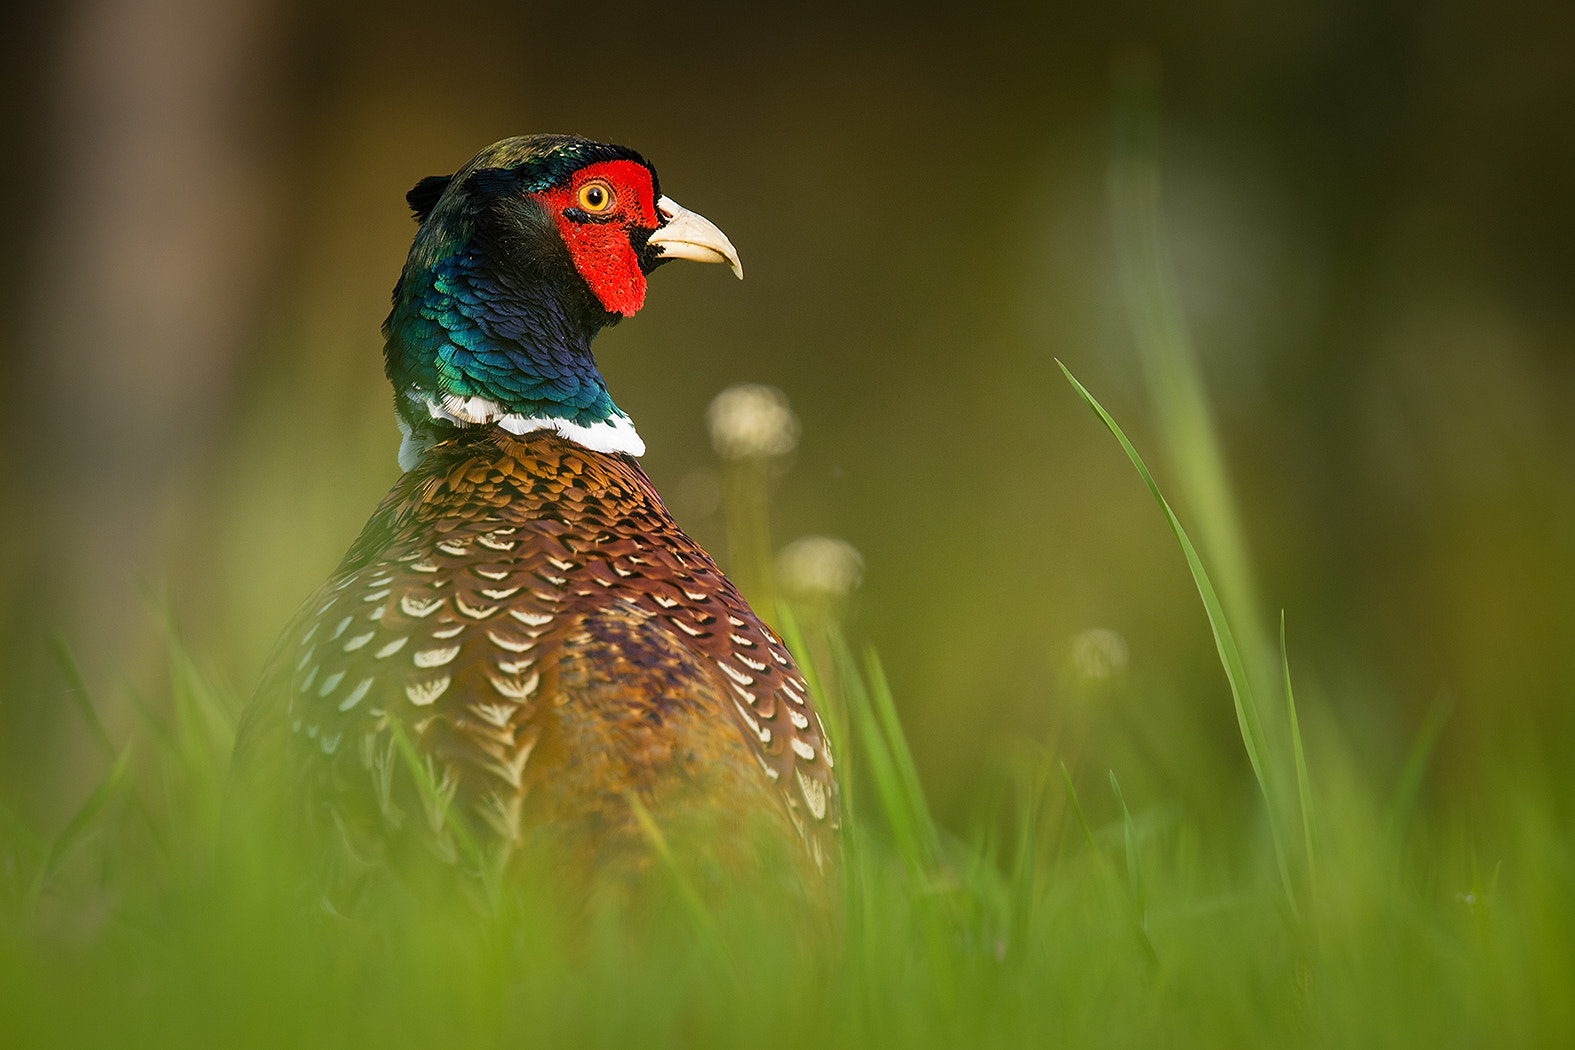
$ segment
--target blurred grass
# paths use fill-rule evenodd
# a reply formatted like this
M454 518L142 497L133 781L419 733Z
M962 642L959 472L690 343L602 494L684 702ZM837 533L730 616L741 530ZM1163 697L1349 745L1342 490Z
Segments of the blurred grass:
M1066 377L1120 444L1170 526L1201 599L1252 776L1238 798L1190 788L1233 781L1215 751L1180 733L1171 707L1200 722L1223 695L1140 696L1085 716L1149 719L1148 754L1117 753L1108 737L1070 731L1001 748L970 821L943 825L932 812L884 664L857 636L840 601L775 604L765 462L723 465L729 567L787 638L822 704L843 790L843 859L829 925L756 885L700 889L658 825L632 799L658 863L647 914L610 899L584 913L564 907L544 861L505 881L468 840L453 845L484 877L475 885L392 878L369 889L348 916L310 897L309 868L262 819L223 807L226 764L241 702L205 676L162 609L170 695L136 702L132 733L117 743L65 645L58 659L100 766L85 797L54 834L41 833L0 798L0 1045L9 1046L669 1046L800 1045L1013 1046L1559 1046L1575 1041L1575 853L1563 766L1539 768L1533 748L1464 734L1471 776L1432 806L1423 793L1454 704L1443 692L1409 742L1397 777L1376 766L1364 723L1341 719L1325 682L1299 715L1282 613L1277 673L1248 543L1169 261L1140 70L1132 74L1131 131L1110 172L1118 267L1166 466L1176 479L1179 515L1118 423L1068 371ZM447 802L407 744L403 754L435 810ZM1065 689L1057 704L1102 701L1090 675L1082 696ZM1503 696L1514 699L1515 667L1504 666Z
M470 893L410 881L381 887L348 918L301 897L300 864L263 824L220 805L237 701L208 686L166 621L173 699L166 718L147 705L130 741L104 747L102 780L60 833L46 839L0 808L0 1027L6 1046L688 1046L781 1045L1556 1046L1575 1036L1569 988L1575 987L1575 850L1555 792L1501 767L1471 814L1423 812L1412 804L1447 707L1419 735L1398 788L1386 792L1334 736L1282 754L1253 729L1259 703L1203 561L1121 428L1072 380L1126 450L1167 518L1198 586L1254 768L1294 767L1304 829L1297 837L1268 804L1231 822L1159 799L1128 797L1115 768L1107 776L1117 819L1093 825L1063 756L1034 746L1001 765L993 804L961 838L933 820L880 659L850 644L833 606L783 607L780 623L826 703L847 801L839 921L826 928L753 885L699 895L649 819L646 830L672 879L673 900L635 917L611 905L583 916L563 910L540 872ZM1297 903L1293 880L1312 880L1316 809L1318 891ZM1290 726L1298 726L1282 634L1282 674ZM1171 755L1182 777L1198 753Z

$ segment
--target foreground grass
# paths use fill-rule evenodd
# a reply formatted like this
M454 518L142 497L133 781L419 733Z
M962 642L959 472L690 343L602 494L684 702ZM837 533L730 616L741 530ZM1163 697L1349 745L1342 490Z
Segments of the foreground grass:
M550 879L523 878L489 895L457 882L387 884L347 918L301 896L300 864L264 827L237 826L221 804L234 707L210 692L176 644L170 649L175 692L169 720L149 715L134 747L116 748L84 705L107 770L101 784L61 834L46 842L0 809L0 1031L5 1046L727 1046L882 1045L1451 1046L1568 1045L1575 1036L1575 852L1556 781L1503 765L1470 820L1414 812L1409 800L1431 745L1425 732L1399 789L1379 790L1339 746L1304 747L1286 666L1282 698L1254 692L1222 605L1187 535L1116 423L1078 386L1125 448L1162 507L1193 573L1217 643L1260 796L1234 820L1203 820L1170 804L1130 809L1114 770L1100 799L1079 798L1059 757L1028 748L1000 777L995 808L966 841L933 822L877 658L852 651L832 618L782 616L796 652L820 656L809 670L832 715L848 812L836 916L806 915L755 886L702 896L675 875L672 894L634 915L614 902L586 911L559 906ZM1262 730L1268 704L1282 705L1291 738L1279 742ZM1089 824L1090 812L1120 813L1107 827Z

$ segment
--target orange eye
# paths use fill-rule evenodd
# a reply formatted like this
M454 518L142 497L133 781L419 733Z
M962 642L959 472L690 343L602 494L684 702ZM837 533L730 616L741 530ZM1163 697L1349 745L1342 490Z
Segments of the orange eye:
M598 179L586 183L577 191L577 205L584 211L592 213L601 213L611 209L615 198L612 188L606 181Z

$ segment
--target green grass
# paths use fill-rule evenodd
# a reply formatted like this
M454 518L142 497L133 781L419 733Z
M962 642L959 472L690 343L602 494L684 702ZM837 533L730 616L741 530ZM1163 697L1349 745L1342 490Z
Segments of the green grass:
M1440 707L1419 735L1396 789L1379 788L1335 737L1309 746L1300 734L1282 621L1281 662L1290 748L1273 748L1231 627L1200 556L1132 444L1087 391L1067 377L1122 445L1163 512L1197 584L1261 798L1235 821L1206 820L1164 800L1124 797L1119 770L1108 770L1109 797L1079 799L1065 757L1030 747L1002 769L993 807L961 838L932 819L880 659L849 644L833 618L780 617L795 652L823 654L807 671L828 708L847 808L838 916L826 924L755 888L700 894L647 814L644 823L672 897L635 916L615 903L574 918L555 905L550 875L468 889L416 881L382 886L348 918L301 894L300 864L266 830L222 809L222 787L237 701L210 690L169 629L173 698L168 719L146 710L132 741L115 746L83 692L81 712L102 755L103 779L60 833L44 839L0 807L0 1026L6 1046L1026 1046L1562 1045L1575 1033L1569 989L1575 988L1575 850L1553 793L1506 770L1470 819L1422 811L1415 799L1448 708ZM1273 784L1295 784L1298 807L1277 805ZM1087 818L1095 810L1116 814L1102 827Z

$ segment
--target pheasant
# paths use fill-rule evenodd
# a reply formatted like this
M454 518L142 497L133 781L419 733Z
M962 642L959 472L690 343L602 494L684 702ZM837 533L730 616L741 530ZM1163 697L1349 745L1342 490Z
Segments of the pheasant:
M462 859L475 843L500 865L539 832L591 869L640 853L650 824L703 827L718 856L737 850L742 828L762 825L813 871L825 870L834 855L839 795L824 727L792 655L711 559L676 523L637 461L645 447L631 420L613 401L590 351L596 332L640 310L651 271L672 258L726 264L742 278L738 255L719 228L661 194L655 168L632 149L571 136L537 135L505 139L481 151L455 175L424 178L406 195L419 226L384 325L386 374L394 387L403 472L334 573L302 607L274 650L237 744L236 766L285 785L312 824L332 828L354 855L414 836L444 859Z

